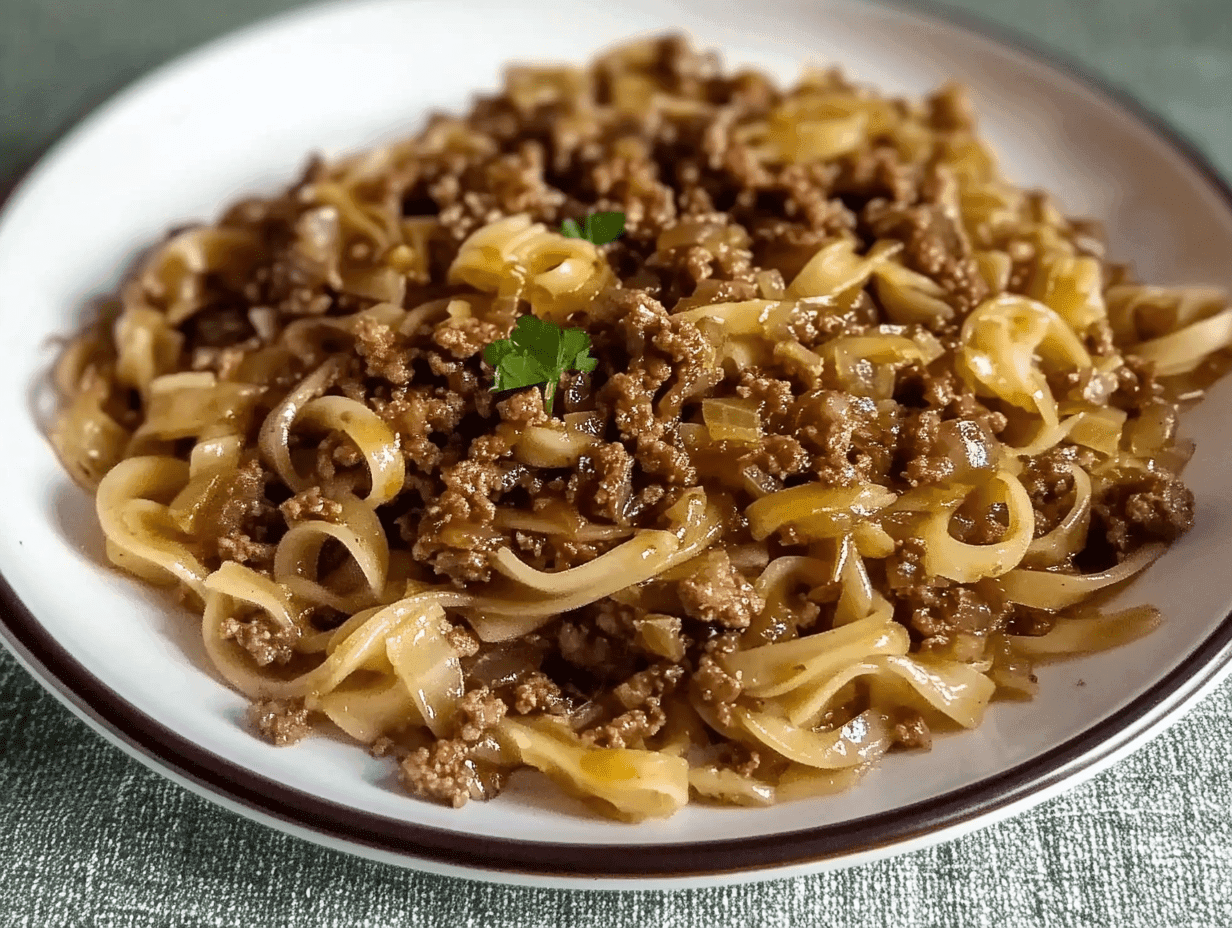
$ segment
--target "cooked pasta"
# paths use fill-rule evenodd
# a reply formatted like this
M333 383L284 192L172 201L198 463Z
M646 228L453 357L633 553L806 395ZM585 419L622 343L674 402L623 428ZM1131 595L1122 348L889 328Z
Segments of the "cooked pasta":
M930 748L933 733L977 727L993 699L1031 696L1034 662L1111 646L1148 633L1160 617L1150 608L1101 612L1102 597L1144 570L1192 523L1193 498L1178 476L1193 447L1176 437L1177 409L1219 374L1232 336L1232 309L1221 292L1148 286L1107 257L1096 225L1065 217L1046 194L1019 189L999 175L960 87L948 85L921 102L884 98L829 71L810 71L788 92L753 70L724 75L714 58L669 37L618 48L584 68L513 67L501 95L480 99L466 118L436 115L418 136L330 163L317 159L285 193L235 203L215 222L175 232L128 279L111 310L69 344L56 376L66 404L51 437L69 473L94 493L111 563L177 593L198 615L213 669L251 701L253 727L278 745L297 741L318 721L393 759L412 794L455 805L495 795L510 772L531 766L603 814L630 821L671 814L693 799L756 806L849 788L889 751ZM563 375L553 416L537 386L497 393L483 351L526 314L587 333L597 368ZM623 212L625 235L603 246L556 231L597 211Z

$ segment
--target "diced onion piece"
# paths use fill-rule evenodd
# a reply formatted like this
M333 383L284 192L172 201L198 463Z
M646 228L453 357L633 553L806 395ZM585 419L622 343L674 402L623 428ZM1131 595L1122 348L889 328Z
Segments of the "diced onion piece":
M243 442L241 436L234 434L227 434L212 438L199 440L194 446L190 454L190 477L195 478L207 472L222 471L229 471L238 467Z
M1000 463L999 445L989 434L984 425L974 419L957 419L943 422L938 430L936 446L954 466L952 477L960 479L972 478L977 472L992 470Z
M1166 401L1154 401L1141 407L1136 417L1125 424L1124 433L1129 451L1136 456L1150 456L1171 445L1175 438L1177 426L1177 416L1176 407Z
M782 275L777 269L759 271L756 278L760 294L766 299L783 300L785 293L785 286Z
M1122 429L1127 417L1125 411L1111 407L1094 408L1075 414L1069 433L1070 440L1109 456L1115 455L1119 447Z
M651 613L642 618L634 620L637 641L640 646L654 654L675 662L682 660L685 654L685 644L682 634L682 621L679 617L660 614Z
M702 416L711 438L716 441L733 441L741 443L754 444L762 438L760 416L756 407L751 401L733 398L703 399L702 408Z
M892 334L843 335L826 343L823 350L834 356L837 369L841 371L850 368L860 360L880 365L924 360L920 346L912 339L902 335Z
M996 685L999 691L1005 691L1026 698L1032 698L1038 693L1039 685L1038 679L1035 675L1032 661L1014 648L1009 641L1009 636L1002 633L996 633L986 640L986 651L992 656L992 666L988 672L989 677Z
M575 464L584 452L597 443L598 439L595 435L569 429L562 430L541 426L527 426L518 437L514 449L514 458L520 462L534 467L551 468L569 467Z
M926 329L917 326L910 336L917 346L920 352L920 359L926 366L945 355L946 349L936 337Z
M782 482L767 473L755 464L749 464L741 469L740 476L743 487L753 498L760 498L783 489Z
M860 521L853 527L853 537L857 550L861 557L867 558L880 559L888 557L894 553L896 545L894 538L881 526L875 522L867 521Z
M776 342L774 349L774 356L788 364L796 366L810 377L820 379L824 370L824 360L820 355L806 348L799 342L792 338Z

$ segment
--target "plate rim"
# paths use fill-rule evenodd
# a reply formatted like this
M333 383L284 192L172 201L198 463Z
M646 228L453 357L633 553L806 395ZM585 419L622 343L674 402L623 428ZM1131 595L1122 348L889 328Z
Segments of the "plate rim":
M43 688L106 739L155 772L232 811L319 844L395 864L463 876L546 885L622 888L698 884L715 879L763 879L844 866L901 853L914 846L940 842L1024 810L1090 777L1180 719L1188 708L1232 673L1232 612L1224 616L1205 638L1156 683L1118 711L1044 753L990 777L924 801L847 821L761 836L689 842L619 845L525 841L452 831L356 809L287 786L206 750L141 710L96 677L44 628L0 573L0 642ZM866 0L859 4L838 0L843 5L869 6L952 29L1008 49L1064 75L1152 134L1200 176L1232 214L1232 188L1195 142L1135 97L1064 56L1007 27L930 0ZM28 158L0 200L0 225L9 207L58 154L134 93L245 35L356 6L343 0L325 0L264 17L189 49L138 77L86 110L63 132Z

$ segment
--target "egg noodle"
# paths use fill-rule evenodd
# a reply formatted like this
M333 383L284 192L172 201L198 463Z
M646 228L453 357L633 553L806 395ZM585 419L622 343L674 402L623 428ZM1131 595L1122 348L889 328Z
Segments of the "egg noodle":
M56 374L66 405L51 437L68 471L94 494L110 562L195 608L212 667L254 703L253 723L275 742L295 741L313 718L396 760L412 793L456 805L495 794L509 771L532 766L601 812L627 821L671 815L691 799L757 806L849 788L891 748L927 748L933 731L978 727L991 699L1030 697L1035 661L1105 648L1146 634L1159 619L1147 606L1101 612L1099 599L1150 565L1191 522L1192 497L1176 477L1193 448L1176 437L1177 405L1211 381L1232 338L1232 309L1219 291L1146 286L1106 258L1097 230L1001 178L956 86L918 103L889 99L817 70L784 92L753 71L725 77L712 59L669 37L626 46L584 68L520 67L466 118L436 115L420 135L331 163L316 161L287 193L234 204L217 223L180 230L150 252L107 313L68 346ZM562 380L557 417L545 417L538 388L496 395L481 350L526 313L589 332L598 369ZM625 213L626 235L602 248L556 230L599 209Z

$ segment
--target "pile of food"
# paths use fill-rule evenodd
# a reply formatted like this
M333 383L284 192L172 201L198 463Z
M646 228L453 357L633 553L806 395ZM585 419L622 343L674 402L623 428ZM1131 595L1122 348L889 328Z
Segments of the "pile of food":
M512 67L502 94L478 100L467 117L435 115L417 137L331 163L315 160L285 194L235 203L217 221L170 235L127 282L113 310L71 344L57 373L67 404L52 438L71 474L96 492L110 560L146 581L169 586L202 615L204 642L219 674L253 700L253 725L276 744L292 743L325 719L398 765L412 794L455 805L496 795L510 771L533 766L603 813L630 820L671 814L691 799L758 805L847 788L889 750L929 748L934 731L976 727L993 697L1030 697L1036 659L1101 648L1145 634L1158 618L1148 607L1101 613L1091 600L1142 570L1193 523L1193 497L1177 476L1193 448L1176 439L1177 402L1198 396L1232 337L1232 312L1219 292L1146 286L1106 256L1097 225L1065 217L1046 194L1018 189L999 176L961 87L947 86L921 102L884 98L829 71L810 71L788 92L753 70L726 75L715 59L670 36L617 49L585 67Z

